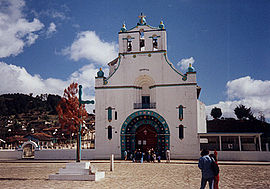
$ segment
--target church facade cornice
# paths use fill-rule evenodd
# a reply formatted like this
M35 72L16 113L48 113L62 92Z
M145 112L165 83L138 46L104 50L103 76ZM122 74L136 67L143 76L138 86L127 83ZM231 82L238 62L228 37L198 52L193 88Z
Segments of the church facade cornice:
M154 27L149 26L149 25L147 26L151 28L151 30L146 30L143 32L147 32L162 31L166 31L166 29L161 29ZM141 31L127 31L125 32L118 32L118 34L135 33L137 33ZM135 28L138 28L138 26L135 27L130 29L131 30Z
M197 83L184 83L176 84L178 83L174 83L170 84L158 84L150 86L148 87L150 88L165 87L169 87L184 86L190 86L197 85ZM130 85L125 85L127 86L107 86L95 87L95 89L118 89L129 88L138 89L142 89L142 87Z
M123 56L126 55L140 54L144 54L159 53L165 53L168 51L164 50L159 50L157 51L144 51L132 52L128 52L120 53L118 54Z

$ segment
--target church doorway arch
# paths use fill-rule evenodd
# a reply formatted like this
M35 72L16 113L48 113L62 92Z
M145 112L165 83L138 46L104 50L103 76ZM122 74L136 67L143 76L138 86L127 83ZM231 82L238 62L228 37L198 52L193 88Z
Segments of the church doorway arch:
M166 150L170 149L170 132L167 124L164 118L156 112L148 110L142 110L133 113L127 117L122 126L121 131L121 155L124 159L124 152L127 151L129 155L134 153L135 149L140 149L144 152L152 148L163 158L165 158L165 154Z

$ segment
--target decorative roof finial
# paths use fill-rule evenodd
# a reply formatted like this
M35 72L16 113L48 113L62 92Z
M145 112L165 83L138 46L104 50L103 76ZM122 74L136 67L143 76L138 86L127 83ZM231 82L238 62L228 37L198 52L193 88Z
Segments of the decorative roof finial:
M104 77L104 71L103 73L102 68L100 68L100 69L97 73L97 77Z
M123 25L121 29L121 32L126 32L127 31L125 23L123 23Z
M161 29L165 29L165 26L162 20L162 18L159 25L160 30Z
M189 63L188 72L195 72L194 66L193 68L191 63Z
M146 18L145 14L144 16L142 12L140 16L139 15L140 20L139 18L139 23L136 24L138 25L146 25L146 21L145 16Z

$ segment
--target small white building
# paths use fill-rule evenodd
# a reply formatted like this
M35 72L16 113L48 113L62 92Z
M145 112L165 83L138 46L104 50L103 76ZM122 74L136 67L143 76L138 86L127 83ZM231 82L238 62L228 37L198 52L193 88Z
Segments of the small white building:
M193 67L189 67L186 73L179 72L169 60L167 53L167 49L166 30L162 21L158 27L149 26L146 22L145 17L141 14L138 25L128 31L124 24L119 33L119 56L108 64L110 69L109 75L106 78L102 70L99 71L95 80L95 99L96 133L95 152L96 158L108 158L110 154L114 154L116 158L123 158L124 150L131 154L137 149L144 151L148 150L152 148L160 155L164 158L166 150L170 150L171 158L195 159L199 157L200 149L200 139L198 133L206 133L205 105L198 100L201 88L197 85L196 74Z

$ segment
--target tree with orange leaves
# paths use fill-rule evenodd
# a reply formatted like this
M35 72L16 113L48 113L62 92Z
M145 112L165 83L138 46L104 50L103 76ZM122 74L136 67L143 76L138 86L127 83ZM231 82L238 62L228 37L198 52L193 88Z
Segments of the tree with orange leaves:
M74 133L79 131L79 126L87 117L87 112L85 108L85 105L83 104L80 105L78 97L76 96L78 93L78 83L73 82L68 88L64 90L64 94L56 109L58 113L59 121L62 130L69 134L73 132Z

